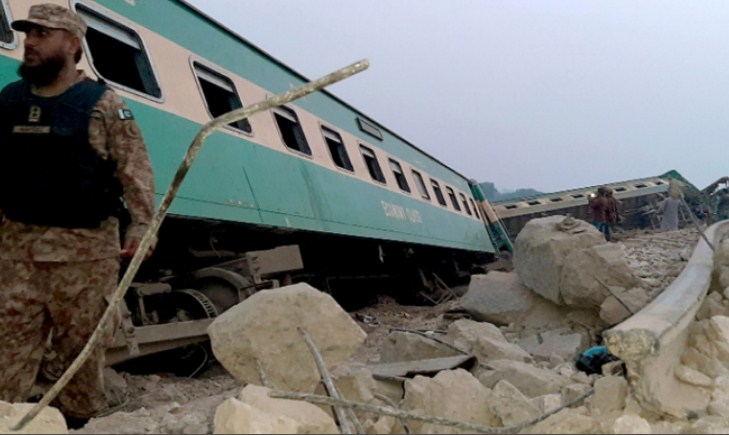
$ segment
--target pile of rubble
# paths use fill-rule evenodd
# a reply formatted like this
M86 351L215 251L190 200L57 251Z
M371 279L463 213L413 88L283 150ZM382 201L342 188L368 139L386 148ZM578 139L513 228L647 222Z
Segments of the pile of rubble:
M729 320L726 301L713 296L702 310L704 321L693 336L694 356L686 359L686 374L692 381L719 386L710 393L713 415L695 420L666 420L646 412L631 395L619 361L602 366L602 373L588 374L575 368L575 359L583 351L600 343L600 332L641 308L665 285L660 271L680 269L681 253L661 267L646 257L664 254L643 252L642 243L604 243L601 234L585 222L552 217L530 221L516 240L515 273L495 272L473 277L467 293L458 302L423 322L412 321L397 329L380 317L347 314L330 296L304 284L260 292L218 317L209 330L214 355L232 378L222 374L206 381L218 383L216 391L200 392L202 380L189 380L191 394L183 399L175 389L132 410L93 420L78 433L337 433L345 426L358 433L458 433L480 431L523 433L672 433L726 431L729 425L729 370L710 365L709 360L729 348ZM139 390L132 400L165 390L165 378L123 376L118 384ZM358 407L353 411L341 404L336 408L315 404L334 394ZM321 384L330 375L336 387L331 392ZM686 246L670 242L666 248L685 250ZM713 369L716 381L702 371ZM383 334L374 342L375 332Z

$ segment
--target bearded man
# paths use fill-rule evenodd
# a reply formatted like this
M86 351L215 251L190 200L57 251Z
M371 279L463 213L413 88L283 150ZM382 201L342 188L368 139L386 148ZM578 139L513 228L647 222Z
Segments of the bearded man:
M22 79L6 86L0 93L0 208L3 216L0 229L0 401L23 402L29 399L48 341L56 354L58 366L65 369L82 349L93 332L107 305L106 299L115 289L119 278L120 258L133 256L152 219L154 208L154 182L147 149L131 112L120 97L104 84L90 79L75 67L82 57L82 43L87 27L79 15L58 5L43 4L30 7L28 19L13 21L12 29L25 33L23 62L18 71ZM56 404L70 421L85 421L106 409L102 372L105 348L99 348L59 395ZM121 243L118 216L125 204L131 219ZM106 332L108 345L118 326L118 322Z

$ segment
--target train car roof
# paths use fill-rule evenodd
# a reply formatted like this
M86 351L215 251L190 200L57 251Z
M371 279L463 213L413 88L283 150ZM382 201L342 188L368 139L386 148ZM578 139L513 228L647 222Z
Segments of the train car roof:
M174 0L176 1L219 28L242 42L282 67L302 80L307 82L311 80L242 36L195 6L189 3L185 0ZM472 180L439 159L415 145L397 133L379 123L372 118L334 94L325 89L320 91L358 114L377 124L380 127L396 138L442 165L449 170L467 180Z
M492 205L501 205L521 202L530 200L534 200L559 196L582 192L586 190L595 190L600 186L614 187L629 184L633 184L660 179L674 178L686 183L689 189L696 189L694 185L689 182L679 173L675 170L671 170L661 175L621 181L601 184L601 185L590 186L535 195L529 195L517 198L513 198L505 200L493 201Z

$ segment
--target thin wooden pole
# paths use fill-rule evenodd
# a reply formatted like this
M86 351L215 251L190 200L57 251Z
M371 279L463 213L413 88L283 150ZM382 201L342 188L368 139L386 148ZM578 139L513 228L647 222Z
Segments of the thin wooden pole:
M303 338L312 354L326 389L330 397L337 399L341 399L339 396L338 391L326 367L326 365L318 349L305 329L301 327L297 327L298 331ZM337 405L332 405L340 425L341 432L344 434L351 434L353 433L347 416L345 408Z
M119 304L136 274L164 219L170 206L191 166L204 142L214 131L231 123L243 120L255 114L283 105L361 72L369 67L369 62L365 59L329 74L319 79L250 106L229 112L214 119L203 126L189 147L148 229L142 238L139 246L109 303L96 329L83 349L74 361L48 392L42 398L11 430L21 430L47 406L67 384L89 357L101 338L103 332L110 323Z

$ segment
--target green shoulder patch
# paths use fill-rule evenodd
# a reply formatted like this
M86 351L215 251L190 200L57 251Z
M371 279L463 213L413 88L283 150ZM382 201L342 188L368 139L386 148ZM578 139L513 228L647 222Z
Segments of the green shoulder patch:
M119 109L118 113L120 121L121 120L133 120L134 118L133 114L131 110L127 108L123 109Z

